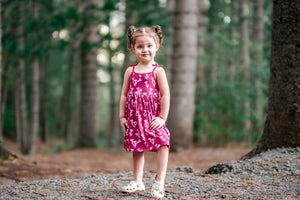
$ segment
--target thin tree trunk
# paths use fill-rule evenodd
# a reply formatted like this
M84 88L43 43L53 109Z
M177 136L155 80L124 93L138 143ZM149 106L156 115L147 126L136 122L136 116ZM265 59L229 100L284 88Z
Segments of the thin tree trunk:
M253 106L254 110L254 128L255 132L259 132L260 122L263 118L262 95L262 87L260 69L262 65L263 42L263 29L264 25L263 20L263 10L264 0L254 0L253 9L253 22L252 35L252 39L254 42L254 47L252 48L251 55L251 60L253 64L254 70L254 75L252 80L254 81L255 90L255 94Z
M115 134L114 129L115 113L115 100L114 95L115 97L114 80L115 82L114 72L112 64L112 54L111 49L110 49L109 50L109 59L108 70L111 78L109 83L110 97L110 103L109 108L110 106L110 111L108 127L106 135L106 143L109 148L113 146L113 137ZM110 43L110 41L108 47L110 48Z
M206 15L206 12L209 7L209 1L207 0L200 0L199 2L199 6L198 27L198 48L197 46L198 54L198 59L197 66L196 87L196 97L195 99L196 105L200 105L202 100L201 93L201 88L204 88L201 84L204 74L204 66L202 60L202 58L204 55L205 48L204 50L205 40L204 36L205 34L205 28L208 21L208 19ZM195 131L199 131L200 127L198 123L195 123ZM195 134L194 139L195 143L199 141L198 134ZM196 110L195 115L196 117L200 117L202 113Z
M112 58L111 52L110 54L109 71L111 76L110 85L109 84L110 92L110 114L109 125L107 133L107 145L108 147L112 147L116 145L116 141L114 141L114 140L119 132L120 134L120 128L118 111L118 107L116 95L115 81L116 77L116 73L113 69L111 61L111 56Z
M25 62L23 58L19 56L18 63L18 73L19 79L17 84L18 84L19 99L17 103L19 104L19 114L20 120L19 118L20 129L19 127L20 133L20 144L21 152L25 155L28 151L27 130L27 115L26 100L25 79ZM24 46L23 27L23 12L24 6L22 1L18 0L17 2L16 0L17 9L20 14L20 19L18 27L18 51L22 54L24 50Z
M277 0L273 2L272 38L270 68L270 75L268 93L268 103L267 116L262 136L254 149L243 158L248 158L267 150L282 147L300 147L300 87L299 85L300 79L299 60L300 56L300 48L299 44L300 26L296 26L300 23L299 12L300 2L292 0Z
M65 106L66 111L64 117L64 121L65 121L63 130L65 135L65 142L68 144L70 141L73 132L74 133L78 133L77 129L75 125L75 116L76 110L73 109L74 101L77 99L76 90L78 86L75 82L76 78L78 75L77 61L78 59L78 52L77 50L82 42L83 36L78 34L79 31L78 31L81 27L81 23L75 20L71 22L70 27L70 37L71 39L70 44L68 47L68 54L67 59L68 71L69 77L68 75L67 82L65 88L66 93ZM74 6L78 6L79 1L75 1L71 4Z
M20 139L21 145L20 143L21 151L24 155L27 151L27 115L26 100L25 81L25 77L24 73L25 67L24 59L20 58L19 59L18 69L19 71L19 81L18 85L19 89L18 88L20 98L18 102L20 110L19 112L20 120L19 118L20 126ZM22 38L20 38L19 41L19 47L21 50L23 44L25 44L21 42L24 42Z
M213 89L217 83L217 78L216 73L218 69L219 54L218 51L218 44L217 40L214 40L212 44L212 52L211 50L212 58L210 68L207 75L209 77L209 81L211 81L207 84L208 86L208 90ZM213 27L213 31L212 36L213 34L214 38L218 38L217 37L219 31L219 27L217 25Z
M184 1L180 0L176 0L175 17L174 47L173 60L174 65L171 70L172 71L171 86L171 103L168 124L169 127L173 136L171 141L174 147L181 146L186 147L191 146L192 142L193 129L193 125L195 106L194 102L195 98L195 85L197 62L197 50L198 28L198 0L188 0Z
M245 91L248 95L249 91L248 87L250 79L249 72L249 41L248 30L247 9L247 0L240 0L239 3L239 10L240 30L240 40L241 44L240 55L241 56L240 61L240 70L241 70L243 74L243 78L242 82L247 87ZM243 131L245 136L248 137L250 128L251 127L250 114L250 104L249 97L245 96L243 104L243 111L245 119L243 119L242 124Z
M208 21L208 19L206 15L206 12L209 6L209 1L207 0L199 0L199 7L198 26L198 45L197 49L198 53L198 57L201 58L204 56L204 51L205 51L204 47L205 43L205 28ZM197 88L196 92L200 90L200 87L204 73L204 67L202 62L200 61L201 62L197 62L197 77L196 82L197 82L196 86Z
M125 8L125 35L127 35L127 30L130 25L134 24L136 20L135 19L133 10L131 9L133 6L133 5L135 2L131 0L125 0L126 7ZM122 71L121 75L123 76L124 73L131 63L132 61L130 52L127 49L127 42L124 49L125 53L125 57L123 63ZM125 40L127 41L127 36Z
M167 63L167 67L166 74L169 82L171 82L171 69L173 65L172 55L173 53L173 47L172 42L174 35L174 26L169 26L168 28L168 32L171 34L163 41L166 42L167 50L167 56L168 58ZM168 0L167 3L167 11L172 13L172 18L170 19L174 20L173 14L175 10L175 0Z
M48 84L49 84L48 80L46 76L48 66L47 63L44 63L43 67L41 68L40 77L42 82L41 99L40 119L41 129L41 138L42 142L46 143L47 142L48 132L48 125L47 121L48 111Z
M2 98L0 101L0 133L1 131L0 135L1 139L0 140L3 140L3 123L6 105L8 85L8 81L4 79L2 82L1 94L1 98ZM8 69L4 69L3 72L3 74L8 74L10 70ZM1 8L0 10L1 12Z
M87 16L93 16L93 19L89 19L84 21L84 28L82 49L81 56L81 89L80 100L81 98L80 107L80 128L78 140L78 146L96 146L97 138L97 108L98 80L97 75L98 65L96 57L97 57L97 45L99 41L98 28L97 29L98 23L95 19L96 19L98 14L98 10L96 9L98 1L96 0L87 0L82 2L84 9L83 14L87 19Z
M35 152L37 136L38 135L39 115L39 64L40 66L39 61L37 55L35 55L34 58L33 62L31 66L31 87L30 116L30 131L28 141L28 153L31 154ZM39 12L39 8L38 1L34 0L36 1L33 1L33 15L35 20L37 20L39 15L38 12ZM37 39L37 34L39 33L35 33L34 36L34 42L38 42Z
M30 132L28 148L29 148L28 153L31 154L35 152L35 149L38 132L39 116L39 69L39 63L38 58L35 58L33 64L32 62L31 77L31 104L30 117L31 115L30 124Z
M65 91L65 98L64 102L65 112L64 127L65 141L68 145L71 136L72 130L72 104L72 96L73 90L72 85L73 87L73 82L75 74L74 61L75 53L73 47L71 46L69 50L68 61L67 60L68 66L68 74L69 74L66 82Z
M2 106L2 100L3 102L2 97L2 13L1 15L2 11L2 0L0 0L0 106ZM3 122L2 112L1 111L3 109L0 109L0 142L0 146L4 146L2 145L3 143L3 130L2 126Z
M13 104L14 110L14 115L16 138L16 142L19 144L21 144L21 134L20 113L20 106L19 101L20 103L19 82L19 76L18 69L14 70L14 77L17 81L13 83L14 93L14 106Z
M230 29L231 33L230 33L232 45L234 46L236 43L237 38L238 40L238 35L236 27L237 27L238 21L238 11L237 13L238 7L238 1L232 1L231 4L231 22ZM236 56L232 56L230 59L229 70L229 79L232 83L235 82L235 76L237 67L235 66L237 65L236 60ZM236 55L236 52L234 47L232 50L233 51L232 55Z

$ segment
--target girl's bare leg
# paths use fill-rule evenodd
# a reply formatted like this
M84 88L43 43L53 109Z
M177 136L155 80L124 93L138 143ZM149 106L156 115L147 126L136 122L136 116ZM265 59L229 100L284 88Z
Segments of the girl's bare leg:
M144 160L144 152L133 152L133 169L134 177L134 181L138 183L142 183L143 176Z
M168 163L169 149L167 146L162 146L164 147L160 147L157 152L157 174L156 181L159 182L164 183L166 174L167 166Z

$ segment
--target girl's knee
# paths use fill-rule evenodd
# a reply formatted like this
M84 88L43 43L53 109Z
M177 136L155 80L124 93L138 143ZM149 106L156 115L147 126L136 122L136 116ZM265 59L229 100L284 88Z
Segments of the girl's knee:
M165 145L166 146L162 146L157 150L160 151L169 151L169 147Z
M144 152L133 152L133 157L139 157L144 155Z

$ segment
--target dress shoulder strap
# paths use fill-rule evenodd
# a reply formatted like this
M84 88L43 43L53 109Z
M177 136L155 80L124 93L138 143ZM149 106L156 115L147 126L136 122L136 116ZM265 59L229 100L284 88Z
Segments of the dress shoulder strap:
M152 72L154 72L157 67L162 67L162 65L158 65L156 62L154 65L153 63L154 68Z
M162 67L162 65L158 65L156 62L154 65L153 63L154 68L152 72L152 73L156 80L155 72L156 68L161 67Z
M135 67L138 63L134 64L129 66L133 67L132 72L134 72Z

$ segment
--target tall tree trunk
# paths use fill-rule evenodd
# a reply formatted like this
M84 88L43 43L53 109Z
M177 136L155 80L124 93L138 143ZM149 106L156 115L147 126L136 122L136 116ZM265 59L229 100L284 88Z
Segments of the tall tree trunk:
M234 47L235 47L236 41L238 38L238 34L236 26L237 28L238 26L238 1L233 1L232 0L230 9L231 15L230 31L231 43L233 47L232 50L232 55L236 55L236 51ZM236 60L236 56L232 56L230 59L229 70L229 79L232 83L235 82L236 67L237 63Z
M113 67L112 64L112 51L113 50L109 49L109 64L108 69L111 77L109 85L110 93L110 116L109 120L108 129L106 136L107 144L108 147L112 147L115 146L117 141L115 141L116 136L120 133L120 128L118 106L116 95L116 86L115 88L116 82L116 72ZM110 47L110 42L108 46Z
M97 6L98 0L86 0L82 2L84 8L83 12L84 20L84 25L83 40L81 48L81 79L80 86L81 84L80 105L80 127L78 141L78 146L96 146L97 138L97 108L98 80L97 75L98 65L96 57L97 57L97 44L99 43L98 26L98 22L96 21L98 14Z
M275 0L273 4L272 39L271 50L270 73L268 97L268 102L267 117L265 123L263 134L256 147L243 158L248 158L270 149L281 147L300 147L300 91L300 67L299 63L300 53L299 39L300 31L300 23L299 12L300 2L292 0Z
M242 79L243 84L247 87L245 91L247 95L248 93L248 87L250 79L249 74L249 41L248 30L247 9L247 0L240 0L239 3L239 7L240 33L240 40L241 44L240 55L241 56L240 61L240 70L242 71L243 75L243 81ZM244 134L248 137L250 128L251 127L250 114L250 104L249 97L245 96L243 103L243 114L245 119L243 119L242 124Z
M39 64L40 66L39 61L37 54L37 52L34 52L35 56L34 54L33 62L31 65L31 93L30 98L31 96L30 103L30 130L28 140L28 154L31 154L35 152L37 136L38 135L39 115ZM34 20L38 20L39 5L37 0L32 1L32 10L34 18ZM36 44L38 43L37 38L37 33L38 32L34 33L34 41Z
M18 144L21 144L21 129L20 118L21 120L20 113L20 106L19 101L20 103L19 83L19 76L18 69L15 69L14 72L14 77L16 81L16 82L13 83L14 93L14 101L13 105L14 109L14 114L15 130L16 140Z
M219 56L218 47L218 41L215 39L212 43L210 51L212 52L210 52L212 55L211 62L208 70L207 71L207 75L209 78L209 83L207 83L208 88L206 89L209 90L214 89L217 83L217 78L216 73L218 69ZM217 38L219 33L219 26L217 25L216 24L213 28L213 30L212 34L214 38Z
M68 72L69 76L68 76L65 88L66 93L65 106L66 112L65 110L64 121L65 121L64 126L65 142L68 144L70 141L72 134L73 132L74 134L78 132L78 130L75 125L75 115L76 111L73 107L75 100L77 100L77 96L76 91L78 86L76 83L76 79L79 73L78 72L78 65L76 64L78 59L78 49L80 45L82 42L83 36L79 34L79 30L81 27L81 23L75 20L72 20L70 26L70 32L69 30L71 41L70 39L70 44L68 47L68 53L66 63L67 61L68 68ZM70 4L75 7L78 6L79 1L75 1Z
M135 19L135 13L132 8L136 2L135 2L131 0L125 0L126 7L125 8L125 32L125 41L127 41L127 30L130 25L134 24L136 20ZM121 75L122 73L122 77L123 75L126 70L132 62L131 55L129 51L127 49L127 43L125 43L126 45L124 46L125 56L123 63L122 71Z
M3 140L3 123L6 105L7 95L8 86L8 82L5 78L3 81L2 79L2 87L0 91L1 95L0 104L0 135L1 139L0 140ZM2 74L7 75L7 77L10 72L10 69L6 67L7 68L3 67ZM1 12L1 8L0 10ZM1 40L1 36L0 38Z
M171 85L171 104L168 125L173 136L171 141L174 147L181 146L186 147L191 146L192 142L193 129L193 125L195 106L194 102L195 100L195 85L197 62L197 50L198 28L198 0L188 0L184 1L180 0L176 0L175 15L174 47L172 72Z
M31 154L35 152L35 149L38 132L39 118L39 63L38 58L35 58L32 64L31 75L31 100L30 105L31 103L30 117L31 115L30 122L30 133L28 141L28 153Z
M254 81L255 90L255 94L253 106L254 112L254 128L255 132L259 132L260 122L263 118L262 95L262 87L260 69L262 65L263 42L263 29L264 25L263 20L263 10L264 0L254 0L253 9L253 22L252 35L252 39L254 42L254 47L252 48L251 55L251 60L253 64L254 70L254 75L252 80Z
M41 133L41 141L45 143L47 142L48 132L48 125L47 121L48 111L48 88L49 82L46 76L48 67L48 63L47 65L46 61L41 69L40 75L42 88L41 91L41 104L40 115Z
M75 50L73 46L71 45L68 52L68 57L67 61L68 65L68 73L69 75L66 82L65 89L65 93L64 104L65 110L64 127L65 141L67 144L69 143L72 131L72 100L73 102L72 96L74 89L73 90L75 72L76 68L74 66Z
M172 56L173 52L173 47L172 43L174 35L174 26L168 26L168 32L171 34L163 41L166 43L167 51L167 58L168 56L167 65L167 69L166 74L169 82L171 82L171 68L173 64ZM175 0L168 0L167 3L167 11L172 13L171 18L171 20L174 20L173 14L175 9Z
M18 58L18 76L19 76L17 84L19 94L19 98L17 103L19 104L18 109L19 107L19 115L17 116L21 117L18 119L19 121L20 128L17 128L17 130L20 130L20 143L21 153L25 154L28 152L27 129L27 115L26 100L25 79L25 62L22 56ZM20 19L18 27L18 47L19 55L23 55L24 47L23 25L23 12L24 6L22 0L17 0L16 3L17 9L20 14Z
M199 2L199 6L198 27L198 48L197 46L198 54L198 59L197 66L196 87L196 97L195 99L196 105L200 105L202 100L201 93L200 89L205 87L201 87L201 83L204 75L204 67L202 59L203 58L205 49L204 50L205 41L205 37L204 39L205 33L205 28L208 21L206 14L207 9L209 8L209 4L210 4L208 0L200 0ZM200 117L202 113L196 110L195 113L195 117ZM198 139L199 134L195 134L194 139L195 142L198 142L199 138ZM200 128L201 127L197 124L195 124L195 129L197 132Z
M2 126L3 122L3 118L1 113L2 107L2 100L3 102L2 97L2 0L0 0L0 107L1 105L0 112L0 147L3 147L3 130Z
M198 57L201 58L204 56L204 51L205 51L204 47L205 43L205 28L208 21L208 19L206 15L206 12L209 7L209 3L210 4L208 0L199 0L199 6L198 25L198 45L197 49L198 53ZM201 82L204 74L204 67L202 62L200 61L201 62L197 62L197 69L196 86L197 90L195 91L199 91L200 89Z

